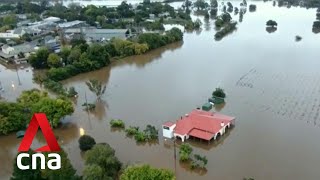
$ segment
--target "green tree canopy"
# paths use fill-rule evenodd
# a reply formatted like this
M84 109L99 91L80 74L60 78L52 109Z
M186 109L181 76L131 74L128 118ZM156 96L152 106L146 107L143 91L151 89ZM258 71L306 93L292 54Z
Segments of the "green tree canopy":
M13 180L42 180L45 178L42 178L41 172L40 168L35 169L31 169L23 170L19 169L16 163L17 162L15 159L13 167L13 171L12 175L10 179ZM32 160L33 159L29 158L22 158L22 164L25 165L29 165L31 168ZM27 153L31 156L29 157L33 156L31 155L36 153L35 152L31 150L30 149ZM37 166L38 167L40 167L40 160L38 157ZM19 155L20 153L16 154Z
M49 55L47 61L48 66L51 67L59 67L63 64L61 64L61 59L57 54L53 53L52 53L50 54Z
M95 164L91 165L89 165L85 166L84 170L83 171L83 180L98 180L103 179L104 175L103 169L99 166Z
M77 61L79 61L81 55L81 51L80 48L73 48L70 52L67 59L68 64L71 64Z
M198 1L194 2L194 6L199 10L200 8L202 10L210 6L209 5L205 0L196 0Z
M111 148L109 144L96 144L93 148L85 153L85 162L86 166L91 165L96 165L100 167L103 170L104 174L104 178L115 178L121 168L121 164L117 157L115 156L115 152L113 148Z
M226 95L223 89L221 88L216 88L215 91L213 91L212 95L217 97L224 98L226 97Z
M47 62L47 61L49 54L49 50L47 48L43 47L39 49L38 50L35 55L31 55L28 60L31 65L35 68L44 68L48 67Z
M36 89L32 89L34 90L24 91L21 95L17 100L21 104L26 107L31 108L32 113L36 113L40 112L45 113L50 123L53 127L57 127L58 124L62 118L73 113L74 109L71 101L64 99L59 98L55 99L50 98L46 92L42 92Z
M137 165L135 166L130 166L124 170L123 174L120 176L120 180L134 180L138 179L145 180L174 180L175 178L175 177L172 171L165 169L161 169L153 168L148 165Z
M17 22L17 18L16 18L15 14L9 14L11 15L7 15L3 17L3 21L2 19L4 25L6 25L15 26Z
M29 121L31 117L31 113L29 113L25 107L19 103L7 102L1 102L0 100L0 134L7 134L11 132L26 128L27 124Z
M82 151L86 151L91 149L96 143L94 139L95 138L90 137L92 136L86 135L84 135L80 137L78 141L79 143L79 147Z
M211 8L217 8L218 7L218 3L217 0L210 0L210 4Z
M43 170L41 170L42 176L44 179L53 180L80 180L80 178L76 175L76 171L72 165L70 161L66 152L62 149L57 153L60 155L61 159L61 169L55 170L51 170L47 168ZM45 154L47 158L48 153Z
M90 60L98 63L98 66L101 67L108 65L110 62L109 56L106 50L103 45L97 44L92 44L87 50L87 55Z
M97 80L93 79L94 80L88 80L90 81L86 82L86 84L91 92L95 93L96 97L97 95L98 100L100 100L102 95L105 93L106 89L106 85L103 86L101 82Z
M267 27L268 26L274 27L277 26L277 22L273 20L268 20L266 23Z

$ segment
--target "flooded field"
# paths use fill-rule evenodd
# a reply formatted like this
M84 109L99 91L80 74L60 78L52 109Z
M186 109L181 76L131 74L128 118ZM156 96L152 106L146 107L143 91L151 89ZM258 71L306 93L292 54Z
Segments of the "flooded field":
M67 152L74 166L80 175L83 168L82 155L78 147L79 129L84 129L85 133L94 137L97 142L107 142L116 150L116 154L124 164L139 163L147 163L157 167L168 168L175 171L178 180L191 179L215 179L232 180L253 177L257 179L280 180L286 179L297 180L316 180L320 178L320 145L317 141L320 137L320 58L319 49L320 35L312 33L312 24L316 17L316 9L286 8L273 7L271 2L249 2L257 4L257 12L246 12L237 30L220 41L214 41L214 21L205 22L201 31L184 34L184 42L176 43L150 52L144 55L131 57L120 60L109 67L93 72L79 75L63 82L66 87L74 86L79 93L79 97L75 103L76 109L74 115L65 118L63 127L55 130L61 145ZM159 141L149 144L137 144L134 140L126 137L124 131L113 131L109 125L110 118L119 118L124 120L127 126L139 126L143 128L148 124L155 125L161 130L161 124L166 121L174 121L182 115L203 104L211 94L215 87L223 87L227 94L226 104L222 107L216 107L217 111L236 117L236 126L219 141L209 144L192 140L186 141L193 146L195 152L208 156L207 171L191 171L178 161L175 167L173 143L162 140L161 131ZM33 71L30 67L18 68L18 74L15 68L11 69L0 66L0 80L5 90L1 95L10 101L14 101L21 91L40 86L32 82ZM1 161L0 179L8 179L12 171L12 165L21 139L16 139L15 134L0 137L0 157ZM98 103L95 112L87 114L81 105L85 102L85 93L91 103L96 98L86 87L85 82L90 79L97 79L107 84L107 90L102 102ZM278 30L273 33L267 33L265 24L270 18L278 21ZM33 146L44 143L43 138L39 135ZM302 35L302 41L295 42L295 35ZM238 15L233 18L238 21ZM240 3L234 2L234 6Z

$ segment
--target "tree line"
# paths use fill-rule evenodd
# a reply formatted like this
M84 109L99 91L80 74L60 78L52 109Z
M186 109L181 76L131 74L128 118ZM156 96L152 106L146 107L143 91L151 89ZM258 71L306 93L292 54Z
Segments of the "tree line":
M59 124L61 119L66 116L70 115L74 112L74 108L71 101L65 98L61 97L57 98L53 98L49 97L47 92L42 92L36 88L31 90L22 92L22 94L17 98L17 102L0 102L0 135L1 135L20 130L25 129L34 113L41 112L46 113L51 126L56 128Z
M125 167L123 165L115 154L115 150L107 143L96 143L94 138L88 135L84 135L79 138L79 145L80 149L84 152L84 156L85 166L81 176L77 175L76 172L69 159L66 152L62 149L59 153L61 157L61 169L57 170L40 169L40 161L37 161L37 169L20 170L15 162L13 166L13 171L12 175L10 179L13 180L29 179L40 180L60 180L64 179L73 180L88 180L117 179L124 180L141 179L164 180L174 180L175 177L172 171L166 169L162 169L154 168L146 164L135 164ZM31 159L23 158L22 160L24 165L31 165ZM31 155L35 153L32 149L28 153Z
M64 46L59 54L49 52L48 48L41 48L34 54L29 57L28 60L32 67L38 69L49 68L48 72L43 76L35 76L35 81L41 84L43 83L45 87L54 92L59 94L66 95L68 94L59 81L69 78L78 74L99 69L108 65L111 63L111 58L119 57L123 57L142 54L148 51L174 42L181 41L183 38L183 33L178 28L174 28L162 34L152 33L141 34L134 38L126 40L120 39L112 39L108 44L101 44L95 43L89 46L84 39L71 41L71 47Z

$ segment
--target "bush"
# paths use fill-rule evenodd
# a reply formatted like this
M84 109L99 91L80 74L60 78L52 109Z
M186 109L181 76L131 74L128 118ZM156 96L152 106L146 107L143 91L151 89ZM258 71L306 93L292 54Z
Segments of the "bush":
M266 23L267 26L271 26L272 27L277 26L277 22L273 20L268 20Z
M125 130L125 131L127 135L127 136L131 136L136 135L139 131L139 127L134 127L130 126L129 128Z
M161 35L156 33L148 33L140 34L138 37L138 41L140 44L144 44L144 43L148 45L149 49L153 49L169 44L174 42L181 41L183 38L183 34L180 29L176 28L172 28L171 30L167 31L166 31L165 35Z
M45 79L47 80L44 80L44 86L45 88L50 90L51 91L60 95L65 95L66 93L64 87L63 89L63 85L59 82L54 81L49 79Z
M206 164L207 166L208 161L206 157L207 156L202 156L198 154L194 154L194 160L193 158L191 168L199 168L197 167L205 168Z
M110 122L111 127L118 128L125 128L125 124L122 120L118 119L112 119Z
M226 96L226 95L223 89L221 88L216 88L216 90L211 94L216 97L225 98Z
M79 147L82 151L86 151L91 149L96 143L94 139L95 138L90 137L92 136L86 135L84 135L80 137L78 141L79 143Z
M160 21L155 21L157 22L147 23L145 26L147 30L149 30L153 31L158 30L163 30L161 31L165 30L164 26L163 25Z
M182 144L180 147L179 151L180 161L188 161L190 158L190 156L193 150L191 146L188 144Z
M297 41L301 41L302 39L302 37L298 35L295 37L296 42Z
M237 22L231 22L227 23L224 27L224 28L217 32L216 31L215 38L216 40L220 40L224 37L230 33L232 33L235 29L236 31L236 26Z
M172 171L164 169L161 169L153 168L148 165L140 165L138 166L131 166L125 169L123 173L120 177L120 180L133 180L137 179L144 180L173 180L175 179L174 174Z
M250 4L249 7L249 11L252 12L256 11L256 5L252 4Z
M315 28L320 28L320 21L314 21L313 26Z
M147 140L147 136L144 132L138 131L134 136L135 140L138 142L146 142Z
M156 126L147 125L146 129L144 130L144 134L146 135L148 140L154 140L158 138L158 130L154 127Z

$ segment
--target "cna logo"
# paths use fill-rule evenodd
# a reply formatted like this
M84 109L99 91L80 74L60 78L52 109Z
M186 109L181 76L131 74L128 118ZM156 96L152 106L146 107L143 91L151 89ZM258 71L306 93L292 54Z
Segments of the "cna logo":
M48 119L44 113L35 113L33 116L25 133L25 135L18 149L18 152L22 152L17 157L17 165L19 169L24 170L30 169L30 165L22 165L22 158L30 158L30 153L22 153L29 151L30 147L35 136L40 126L40 128L47 143L48 144L35 150L37 153L32 155L32 159L31 169L37 169L37 158L41 158L40 159L41 170L46 168L46 162L45 155L40 152L56 152L60 151L60 148L52 130L49 123ZM49 153L48 156L50 158L47 163L47 167L52 170L56 170L61 168L61 158L59 154L55 153Z

